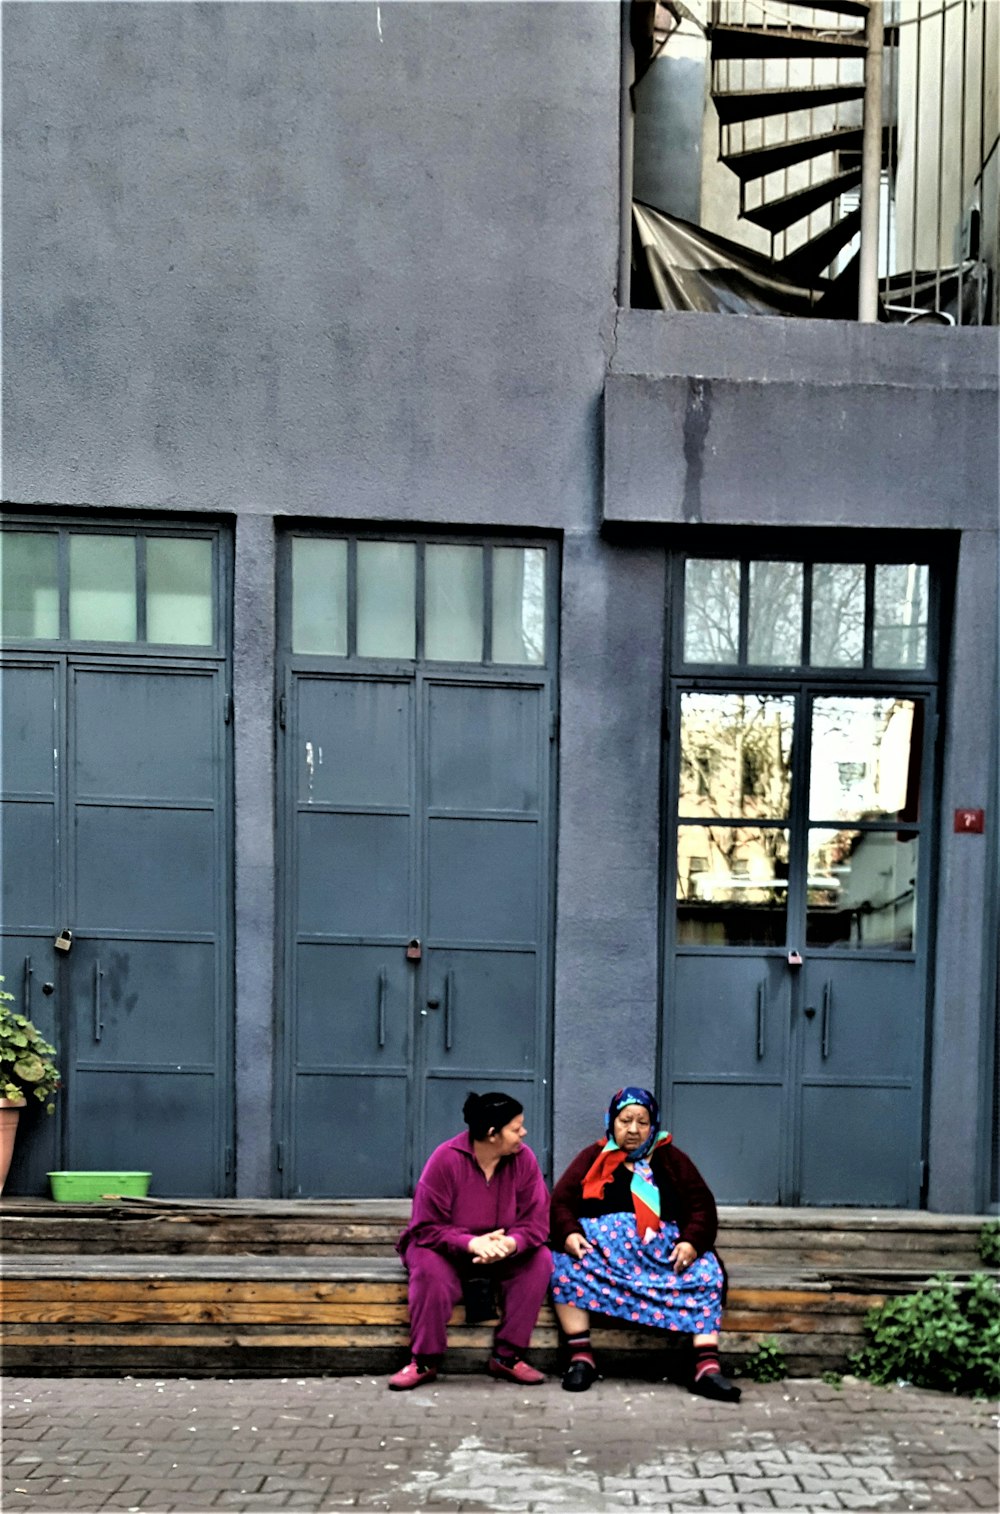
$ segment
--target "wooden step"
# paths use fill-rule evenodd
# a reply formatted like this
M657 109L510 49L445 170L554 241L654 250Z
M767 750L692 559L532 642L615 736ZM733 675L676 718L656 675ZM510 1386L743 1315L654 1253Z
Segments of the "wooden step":
M49 1200L19 1198L0 1201L0 1236L6 1256L54 1255L79 1256L179 1255L390 1256L410 1213L410 1200L153 1200L100 1204L56 1204ZM719 1247L728 1264L835 1267L848 1266L973 1269L977 1264L977 1243L983 1217L931 1215L923 1212L832 1209L807 1210L725 1205L720 1211Z
M123 1257L36 1256L9 1260L1 1281L3 1368L8 1373L75 1375L113 1373L257 1374L387 1372L402 1362L408 1341L405 1273L396 1258L186 1256L162 1255ZM724 1327L725 1356L732 1370L766 1338L776 1340L797 1376L845 1368L849 1353L861 1345L864 1315L890 1295L916 1286L912 1278L832 1277L815 1270L780 1273L768 1267L732 1267ZM605 1367L662 1376L670 1370L669 1351L683 1344L675 1338L609 1323L593 1331ZM480 1370L492 1336L490 1325L467 1326L460 1308L449 1326L448 1371ZM558 1334L552 1310L545 1306L533 1337L532 1358L548 1371L557 1368Z
M866 49L865 31L832 30L820 31L804 28L716 24L709 29L712 59L773 58L840 58L864 56Z

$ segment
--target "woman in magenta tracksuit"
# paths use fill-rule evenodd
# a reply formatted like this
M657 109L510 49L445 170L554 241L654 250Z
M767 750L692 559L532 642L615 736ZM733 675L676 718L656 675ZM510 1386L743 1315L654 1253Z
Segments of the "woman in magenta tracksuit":
M389 1387L400 1392L434 1380L447 1346L447 1322L469 1281L480 1275L494 1279L500 1296L500 1317L487 1370L493 1375L526 1386L544 1381L544 1376L523 1359L551 1278L552 1262L546 1241L549 1223L549 1197L537 1160L524 1141L523 1106L509 1094L469 1094L462 1111L468 1130L439 1146L427 1161L415 1192L410 1223L396 1246L408 1271L412 1361L390 1378Z

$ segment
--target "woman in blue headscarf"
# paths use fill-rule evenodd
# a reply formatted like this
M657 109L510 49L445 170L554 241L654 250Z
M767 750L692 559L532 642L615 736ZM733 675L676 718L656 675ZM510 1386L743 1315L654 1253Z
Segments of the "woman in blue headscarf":
M630 1085L614 1094L605 1117L606 1140L584 1148L571 1163L552 1192L551 1239L554 1267L552 1289L556 1312L571 1355L562 1386L569 1392L585 1392L599 1376L589 1341L591 1312L691 1336L694 1349L689 1391L721 1401L738 1402L741 1391L721 1373L718 1356L719 1329L725 1288L725 1273L712 1248L718 1228L715 1200L694 1164L659 1126L658 1102L650 1091Z

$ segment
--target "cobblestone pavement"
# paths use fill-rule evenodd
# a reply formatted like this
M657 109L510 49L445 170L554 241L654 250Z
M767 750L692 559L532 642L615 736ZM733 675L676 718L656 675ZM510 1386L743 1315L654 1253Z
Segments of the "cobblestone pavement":
M62 1511L340 1510L480 1510L601 1511L625 1508L745 1510L980 1511L998 1508L997 1405L906 1388L879 1389L848 1379L839 1389L811 1379L745 1387L740 1406L714 1405L674 1386L605 1381L585 1395L566 1395L556 1381L528 1390L475 1377L454 1376L407 1394L389 1394L382 1379L362 1378L261 1380L5 1379L4 1508L8 1513Z

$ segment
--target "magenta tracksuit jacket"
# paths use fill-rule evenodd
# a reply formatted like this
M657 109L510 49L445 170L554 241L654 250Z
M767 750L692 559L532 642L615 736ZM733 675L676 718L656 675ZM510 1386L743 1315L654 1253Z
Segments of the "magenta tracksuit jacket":
M401 1236L396 1248L404 1259L407 1248L414 1244L432 1248L454 1261L469 1259L468 1246L470 1238L501 1228L517 1242L518 1255L541 1246L547 1238L549 1222L549 1195L535 1155L526 1145L511 1156L502 1158L489 1184L476 1161L471 1137L466 1130L436 1148L424 1167L414 1197L410 1223Z

